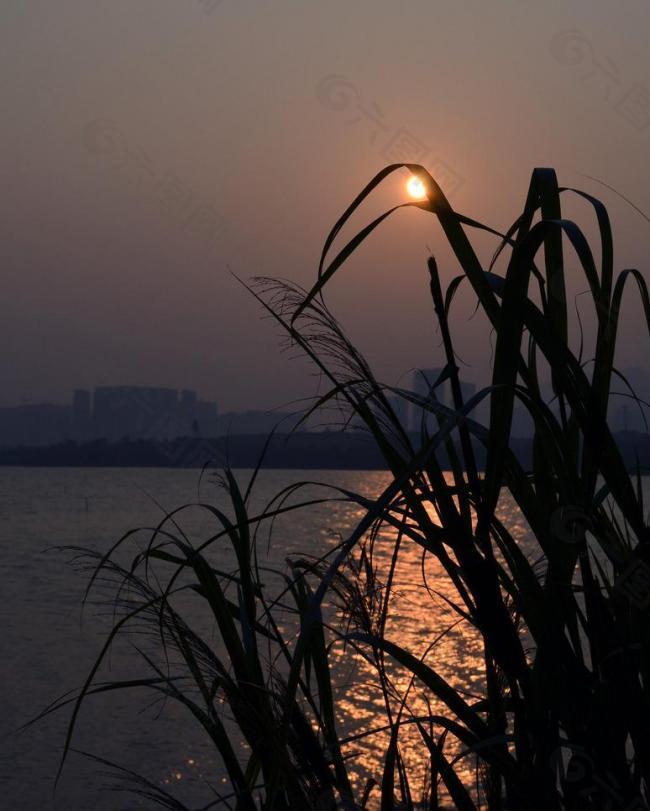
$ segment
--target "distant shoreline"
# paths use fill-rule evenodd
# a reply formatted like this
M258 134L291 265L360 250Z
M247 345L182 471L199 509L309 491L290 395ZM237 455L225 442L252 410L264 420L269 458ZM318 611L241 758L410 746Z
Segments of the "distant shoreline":
M141 467L164 468L200 468L206 464L228 464L233 468L255 468L265 445L268 441L263 468L272 469L383 470L388 468L379 450L368 435L362 432L331 432L276 433L269 441L268 434L255 434L210 438L187 437L163 441L142 439L113 442L98 440L82 443L71 441L45 447L0 447L0 466L31 467ZM639 464L642 471L650 471L650 433L621 432L614 434L628 469L633 471ZM532 464L532 441L526 437L511 440L511 447L522 465L527 468ZM477 461L481 467L485 461L484 448L477 445ZM411 438L416 445L416 435Z

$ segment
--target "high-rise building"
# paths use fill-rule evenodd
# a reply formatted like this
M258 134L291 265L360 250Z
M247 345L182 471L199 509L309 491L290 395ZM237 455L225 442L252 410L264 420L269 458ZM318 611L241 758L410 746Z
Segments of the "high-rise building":
M161 439L179 435L178 394L175 389L129 386L103 386L95 389L94 395L93 426L95 436L114 441L127 437L133 439L138 438Z
M70 406L47 404L30 404L20 406L0 409L0 446L47 446L74 438L72 419L72 410Z
M83 389L75 389L73 395L72 417L73 427L72 433L75 439L81 441L87 441L91 436L91 395L89 390Z
M179 400L178 390L168 388L130 386L103 386L95 388L93 397L87 389L74 390L72 404L66 405L40 404L0 409L0 446L48 446L70 440L83 442L95 439L104 439L113 442L127 438L160 440L188 436L216 437L218 432L217 403L201 401L194 390L182 390Z
M409 428L409 417L411 404L408 400L401 396L396 394L388 394L386 398L395 415L403 429L408 430Z
M213 437L217 435L218 431L218 413L216 403L197 400L192 411L187 434L206 437Z
M443 371L442 367L417 370L413 373L412 384L412 391L421 398L428 399L433 393L438 401L443 405L449 408L454 408L454 402L450 382L448 378L438 382ZM411 404L409 418L408 424L411 431L419 431L423 425L423 419L426 423L427 429L431 432L437 430L437 420L434 414L423 407ZM461 393L464 402L468 401L476 392L476 386L472 383L460 381ZM470 414L470 418L477 419L476 414Z

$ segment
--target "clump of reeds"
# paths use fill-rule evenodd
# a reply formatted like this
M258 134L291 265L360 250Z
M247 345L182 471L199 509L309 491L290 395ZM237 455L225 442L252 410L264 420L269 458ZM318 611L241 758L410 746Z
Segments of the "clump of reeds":
M427 397L381 385L324 304L320 295L340 266L385 217L377 218L327 262L338 232L375 187L401 164L381 171L346 210L326 241L317 282L308 293L293 285L262 279L253 286L253 293L332 385L316 406L338 401L361 419L381 450L391 475L389 483L374 499L338 490L328 497L352 500L364 511L358 525L321 559L290 560L283 590L270 596L256 549L257 533L286 510L309 509L315 499L295 500L301 485L282 493L260 514L250 515L249 502L257 471L244 493L229 469L223 479L232 503L231 516L205 504L217 525L214 534L197 547L179 533L175 514L160 525L129 566L114 563L115 547L97 562L97 572L113 572L121 583L119 619L73 706L66 752L82 705L94 691L139 685L177 700L195 717L220 755L233 787L222 803L237 809L365 808L439 808L444 801L459 809L566 809L645 808L650 786L650 627L642 596L650 552L640 473L631 477L606 421L621 303L626 282L635 282L650 324L650 303L644 279L635 269L615 274L610 220L602 203L585 193L559 188L553 170L534 170L523 212L503 236L455 211L423 166L407 165L427 186L427 201L409 204L434 214L463 272L444 289L435 258L428 261L428 282L446 361L444 372ZM423 659L387 633L392 583L403 543L416 545L441 568L457 596L447 603L481 640L484 668L483 695L476 701L439 673L434 656ZM369 662L385 700L385 717L376 721L388 739L381 769L356 781L336 712L332 683L332 643L339 639ZM451 303L461 278L469 282L496 338L489 386L464 402L453 346ZM175 657L169 666L142 652L149 674L124 684L95 684L96 672L114 637L143 622ZM589 365L570 347L566 249L585 277L596 326ZM592 206L600 235L599 262L578 224L561 218L561 194L578 194ZM524 469L510 447L514 403L525 406L535 427L531 468ZM532 560L499 517L497 505L505 492L513 499L532 532L539 555ZM219 629L218 645L201 637L175 605L179 593L191 592ZM416 438L405 431L391 404L395 394L434 416L437 427ZM420 758L428 762L426 786L413 786L402 743L407 730L420 736ZM467 234L473 229L489 230L499 240L492 264L483 265ZM391 529L394 547L388 570L380 573L371 549L380 529ZM215 570L209 555L216 544L230 544L234 562L232 572ZM553 399L548 403L538 377L543 363L552 371ZM432 710L416 714L408 699L416 688ZM242 754L224 717L225 708L249 748ZM436 390L445 379L451 385L453 409L439 401ZM474 419L476 406L489 397L489 424ZM468 781L459 764L474 759L478 783ZM486 449L485 470L478 463L479 445ZM344 609L344 617L331 613L333 603ZM405 675L409 686L402 689L396 673ZM497 259L506 265L502 276L495 271Z

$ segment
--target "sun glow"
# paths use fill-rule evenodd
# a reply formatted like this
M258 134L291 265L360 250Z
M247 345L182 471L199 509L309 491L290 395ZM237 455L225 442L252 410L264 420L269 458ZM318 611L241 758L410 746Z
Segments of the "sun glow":
M407 183L407 190L410 196L416 199L422 199L426 197L426 189L424 184L421 179L416 176L412 176Z

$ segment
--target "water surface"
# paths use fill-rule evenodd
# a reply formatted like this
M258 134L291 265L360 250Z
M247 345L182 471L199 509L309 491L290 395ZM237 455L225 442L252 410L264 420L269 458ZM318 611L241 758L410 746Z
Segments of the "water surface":
M1 651L0 716L4 734L0 758L0 780L4 807L15 809L99 809L145 808L130 796L106 790L117 783L104 767L72 753L54 794L53 783L65 738L68 712L52 714L18 736L10 733L66 691L79 687L99 651L110 622L110 610L92 605L81 612L81 599L88 576L70 563L73 554L53 550L62 545L83 545L104 552L124 533L136 527L156 525L165 512L188 502L225 503L223 494L208 475L200 483L197 470L123 469L50 469L0 468L0 534L3 556L0 590L5 615ZM83 708L73 746L141 773L191 804L207 803L214 797L211 787L227 792L228 783L209 744L183 709L170 702L153 705L142 691L90 698ZM470 698L481 696L483 673L480 639L453 612L443 598L455 596L435 561L425 560L428 589L422 583L421 550L410 541L402 543L386 635L423 657ZM267 564L283 569L288 554L323 554L354 526L363 511L351 504L332 502L284 517L274 529L267 555L265 542L260 551ZM369 664L338 642L334 645L336 704L342 728L350 737L375 727L384 716L385 702ZM282 488L300 479L327 482L372 496L390 482L387 472L264 471L257 485L254 505L261 506ZM379 768L388 739L382 733L358 738L347 750L355 753L359 774L381 780ZM115 645L102 673L105 678L149 675L130 644ZM200 540L215 532L214 517L195 508L178 519L189 538ZM426 778L421 744L416 736L403 752L416 780ZM374 555L380 571L387 572L395 536L386 530L377 541ZM503 517L525 545L526 527L506 503ZM416 683L408 696L408 711L418 713L427 711ZM211 550L212 560L225 565L231 558L225 545ZM408 688L408 679L395 667L390 672L398 689ZM137 550L137 538L129 548L131 557ZM249 474L241 470L236 475L245 481Z

